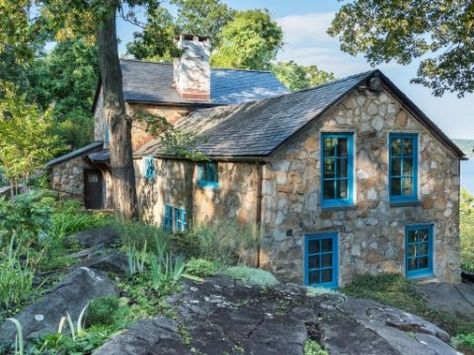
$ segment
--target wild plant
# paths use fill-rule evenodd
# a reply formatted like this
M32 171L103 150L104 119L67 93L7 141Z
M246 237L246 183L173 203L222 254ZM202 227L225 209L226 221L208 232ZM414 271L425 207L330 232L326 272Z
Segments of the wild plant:
M133 245L127 252L127 255L129 271L131 275L143 273L145 271L146 265L149 259L149 256L147 252L147 245L146 240L141 251L137 250Z
M81 311L78 318L76 325L74 325L74 323L71 316L70 316L69 312L66 312L66 315L61 318L59 323L58 330L57 334L62 334L63 329L66 322L67 321L71 333L71 337L74 343L76 341L77 337L81 335L84 331L84 317L89 304L86 304L86 305Z
M171 253L165 253L164 255L152 257L150 261L151 267L151 282L152 286L156 291L170 284L176 284L181 278L184 272L185 267L185 263L184 258L178 256L175 259Z
M8 318L5 320L12 322L15 326L16 330L15 345L15 355L24 355L24 344L23 329L20 322L15 318Z

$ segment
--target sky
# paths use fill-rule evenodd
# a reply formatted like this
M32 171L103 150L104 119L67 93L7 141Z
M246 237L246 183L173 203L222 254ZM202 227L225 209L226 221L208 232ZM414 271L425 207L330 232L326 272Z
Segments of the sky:
M335 0L222 0L233 8L240 10L259 8L267 8L283 29L285 45L276 59L286 61L291 60L304 65L315 65L324 70L334 72L338 78L373 69L362 56L353 57L340 50L338 40L327 35L326 31L335 13L340 7L342 3ZM409 65L403 66L393 63L377 66L403 91L451 138L474 139L474 94L468 95L460 99L454 94L447 93L442 98L432 96L430 89L418 84L411 84L410 79L416 77L419 62L414 62ZM119 19L118 24L118 34L121 41L119 50L121 54L125 54L125 44L133 39L133 33L141 29Z

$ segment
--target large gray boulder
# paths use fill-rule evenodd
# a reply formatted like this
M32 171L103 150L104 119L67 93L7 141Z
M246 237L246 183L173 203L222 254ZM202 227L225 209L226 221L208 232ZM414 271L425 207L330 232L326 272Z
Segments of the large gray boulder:
M30 305L14 316L22 325L24 337L27 341L39 336L57 331L60 320L68 311L75 323L76 322L83 308L93 299L104 296L118 296L118 292L114 285L105 274L93 270L85 267L81 267L73 272L62 282L54 288L46 293L42 298ZM0 346L7 347L11 345L15 340L16 331L14 325L10 322L6 321L0 327Z
M82 248L106 247L112 247L118 245L120 242L120 234L116 228L109 226L97 228L91 230L81 231L71 236L71 238L78 241Z
M137 323L127 331L118 335L96 351L93 355L166 354L271 354L302 354L306 339L312 339L323 345L331 355L363 354L368 355L397 355L401 354L422 355L456 355L457 351L446 343L449 337L446 332L426 321L409 313L368 300L351 298L337 293L309 294L306 288L295 285L280 285L270 290L248 285L223 277L215 277L198 284L186 281L184 291L167 300L177 312L176 322L162 317Z

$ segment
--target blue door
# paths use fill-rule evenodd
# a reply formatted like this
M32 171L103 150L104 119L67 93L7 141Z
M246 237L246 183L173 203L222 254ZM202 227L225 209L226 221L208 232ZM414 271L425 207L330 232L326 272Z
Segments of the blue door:
M338 286L338 238L337 233L323 233L319 234L305 235L305 260L304 265L305 285L320 287L326 287L333 288Z
M406 274L407 278L413 278L433 275L433 226L429 224L422 225L406 226L405 247L405 256Z

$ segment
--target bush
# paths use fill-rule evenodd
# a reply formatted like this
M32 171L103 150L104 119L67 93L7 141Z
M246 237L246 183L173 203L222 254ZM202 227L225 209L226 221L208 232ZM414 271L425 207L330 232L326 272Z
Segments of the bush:
M313 340L306 340L304 344L304 355L330 355L327 351L322 348L320 344Z
M265 287L270 287L275 286L278 282L274 275L267 271L260 269L252 268L244 266L235 266L227 269L222 273L225 275L237 279L239 279L249 284L254 285Z
M137 250L154 253L160 253L167 250L167 236L163 229L153 225L144 224L139 222L123 221L119 221L116 227L120 234L123 247L126 251Z
M86 311L85 324L89 327L93 325L100 326L98 325L108 326L113 325L116 319L117 314L120 306L120 301L117 297L109 296L97 298L90 303Z
M460 214L460 225L461 247L461 251L462 269L469 272L474 272L474 197L465 189L461 189Z
M186 272L192 275L200 277L207 277L215 275L217 267L214 263L208 260L200 258L193 258L187 262L185 267Z
M457 348L462 347L466 347L474 349L474 333L468 333L464 334L460 334L454 337L451 341L453 345Z
M243 261L243 257L247 251L255 252L257 244L252 227L248 225L242 225L235 221L233 222L217 221L209 224L198 226L191 230L186 237L192 240L196 240L198 244L198 256L206 259L219 261L223 265L234 265Z

